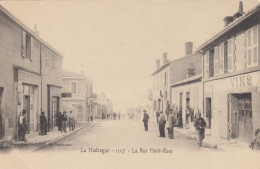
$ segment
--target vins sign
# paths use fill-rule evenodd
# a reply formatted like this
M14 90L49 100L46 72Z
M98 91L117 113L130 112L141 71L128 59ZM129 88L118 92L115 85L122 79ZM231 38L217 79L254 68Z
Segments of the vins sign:
M252 76L250 75L240 75L242 76L232 77L231 80L232 88L236 88L241 87L251 86L252 84Z

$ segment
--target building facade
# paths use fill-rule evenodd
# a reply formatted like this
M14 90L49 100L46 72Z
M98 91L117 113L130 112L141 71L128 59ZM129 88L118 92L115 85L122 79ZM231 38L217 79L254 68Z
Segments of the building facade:
M151 76L153 76L153 87L152 91L153 101L153 111L161 111L165 112L167 105L170 101L170 93L169 95L170 89L170 82L169 77L170 67L170 63L167 58L167 53L164 53L162 58L163 62L162 66L160 66L160 60L156 60L156 68L155 72L153 72Z
M27 118L28 126L27 133L34 132L39 130L39 118L41 110L47 110L47 106L42 102L47 102L47 92L44 92L43 84L54 85L61 89L61 79L57 78L61 76L62 55L56 50L42 39L41 39L37 33L31 30L17 19L4 8L0 5L0 29L2 36L0 40L0 83L0 112L1 120L0 127L1 134L0 139L9 140L13 140L17 139L18 127L17 120L23 109L27 111ZM58 66L55 71L51 71L52 76L56 78L52 79L47 76L44 65L41 64L44 57L42 54L43 48L55 54L54 58ZM60 97L61 92L60 90L55 92L55 96ZM51 91L49 95L54 95Z
M240 4L239 11L232 16L228 16L224 18L224 29L206 42L198 49L203 55L203 84L204 94L203 99L204 105L204 117L211 117L211 127L210 125L211 135L228 139L238 139L242 141L248 142L253 139L254 133L257 128L260 128L260 91L260 65L259 61L260 45L260 5L258 5L253 9L246 13L243 12L242 2Z
M90 103L89 99L91 95L92 97L93 91L93 82L86 76L82 73L80 74L72 72L67 70L63 70L62 79L62 87L63 85L62 92L64 97L68 93L69 97L65 97L62 98L63 102L63 107L66 107L68 110L70 106L77 110L76 115L77 121L88 121L90 111Z
M174 108L178 108L182 116L182 124L189 124L190 121L193 120L195 113L199 111L202 112L203 109L202 104L202 93L203 93L201 80L202 78L202 55L198 53L193 53L192 49L193 43L191 42L186 42L185 45L186 56L175 60L170 63L170 67L171 97L171 104ZM189 121L187 119L188 114L192 112L189 111L193 111L192 120L189 116Z

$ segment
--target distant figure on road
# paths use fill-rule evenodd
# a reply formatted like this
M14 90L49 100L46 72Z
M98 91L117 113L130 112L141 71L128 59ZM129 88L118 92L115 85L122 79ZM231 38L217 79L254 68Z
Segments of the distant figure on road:
M172 109L169 109L168 124L170 126L167 127L168 131L168 137L169 139L173 139L174 137L174 128L176 120L173 113Z
M118 118L120 121L120 113L118 113Z
M144 114L143 120L145 131L148 131L148 123L149 115L148 115L146 110L143 110Z
M251 150L260 150L260 128L256 130L255 133L255 137L256 137L252 143L251 141L251 145L249 147L253 149Z
M205 130L206 124L205 120L201 117L201 113L199 111L198 113L198 118L195 120L194 125L196 129L197 134L198 146L200 147L204 138L205 138Z
M68 132L66 130L67 124L66 123L68 119L66 112L67 111L64 111L61 119L62 119L62 125L61 134L64 130L64 132Z
M165 116L161 110L160 115L158 119L159 128L160 136L158 137L165 137L165 127L166 121Z
M43 137L43 135L47 135L47 119L45 115L45 114L44 110L41 114L40 119L41 134Z
M113 114L114 120L116 120L116 116L117 116L115 112Z

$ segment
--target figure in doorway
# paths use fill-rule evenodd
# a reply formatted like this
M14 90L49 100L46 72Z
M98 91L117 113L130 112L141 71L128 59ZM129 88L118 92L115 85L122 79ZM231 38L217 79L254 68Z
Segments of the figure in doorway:
M21 141L27 141L25 138L25 134L27 130L27 125L26 114L26 110L23 110L21 115L19 116L18 123L18 140Z

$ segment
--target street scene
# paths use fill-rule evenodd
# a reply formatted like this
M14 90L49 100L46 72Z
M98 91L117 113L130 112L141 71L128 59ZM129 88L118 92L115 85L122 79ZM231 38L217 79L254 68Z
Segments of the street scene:
M72 166L71 159L75 159L79 163L89 164L106 168L107 163L118 167L116 160L127 167L138 168L138 164L129 159L138 159L142 166L153 168L165 166L174 158L175 168L189 168L194 165L198 168L256 168L258 160L254 161L260 152L260 6L259 0L230 0L226 1L188 0L184 1L152 0L148 1L126 0L122 1L112 0L82 0L78 1L0 1L0 155L7 158L0 163L11 168L28 168L27 165L42 167L54 160L53 168L63 168L54 159L63 159L65 167ZM8 159L13 156L18 156L20 164L8 163ZM25 158L33 158L34 154L40 156L29 164ZM40 166L36 164L39 159L45 159L47 163ZM99 165L94 165L95 160L87 161L93 158L100 158ZM159 159L163 165L152 165ZM215 158L220 159L220 164L216 164ZM118 156L125 159L117 160Z

